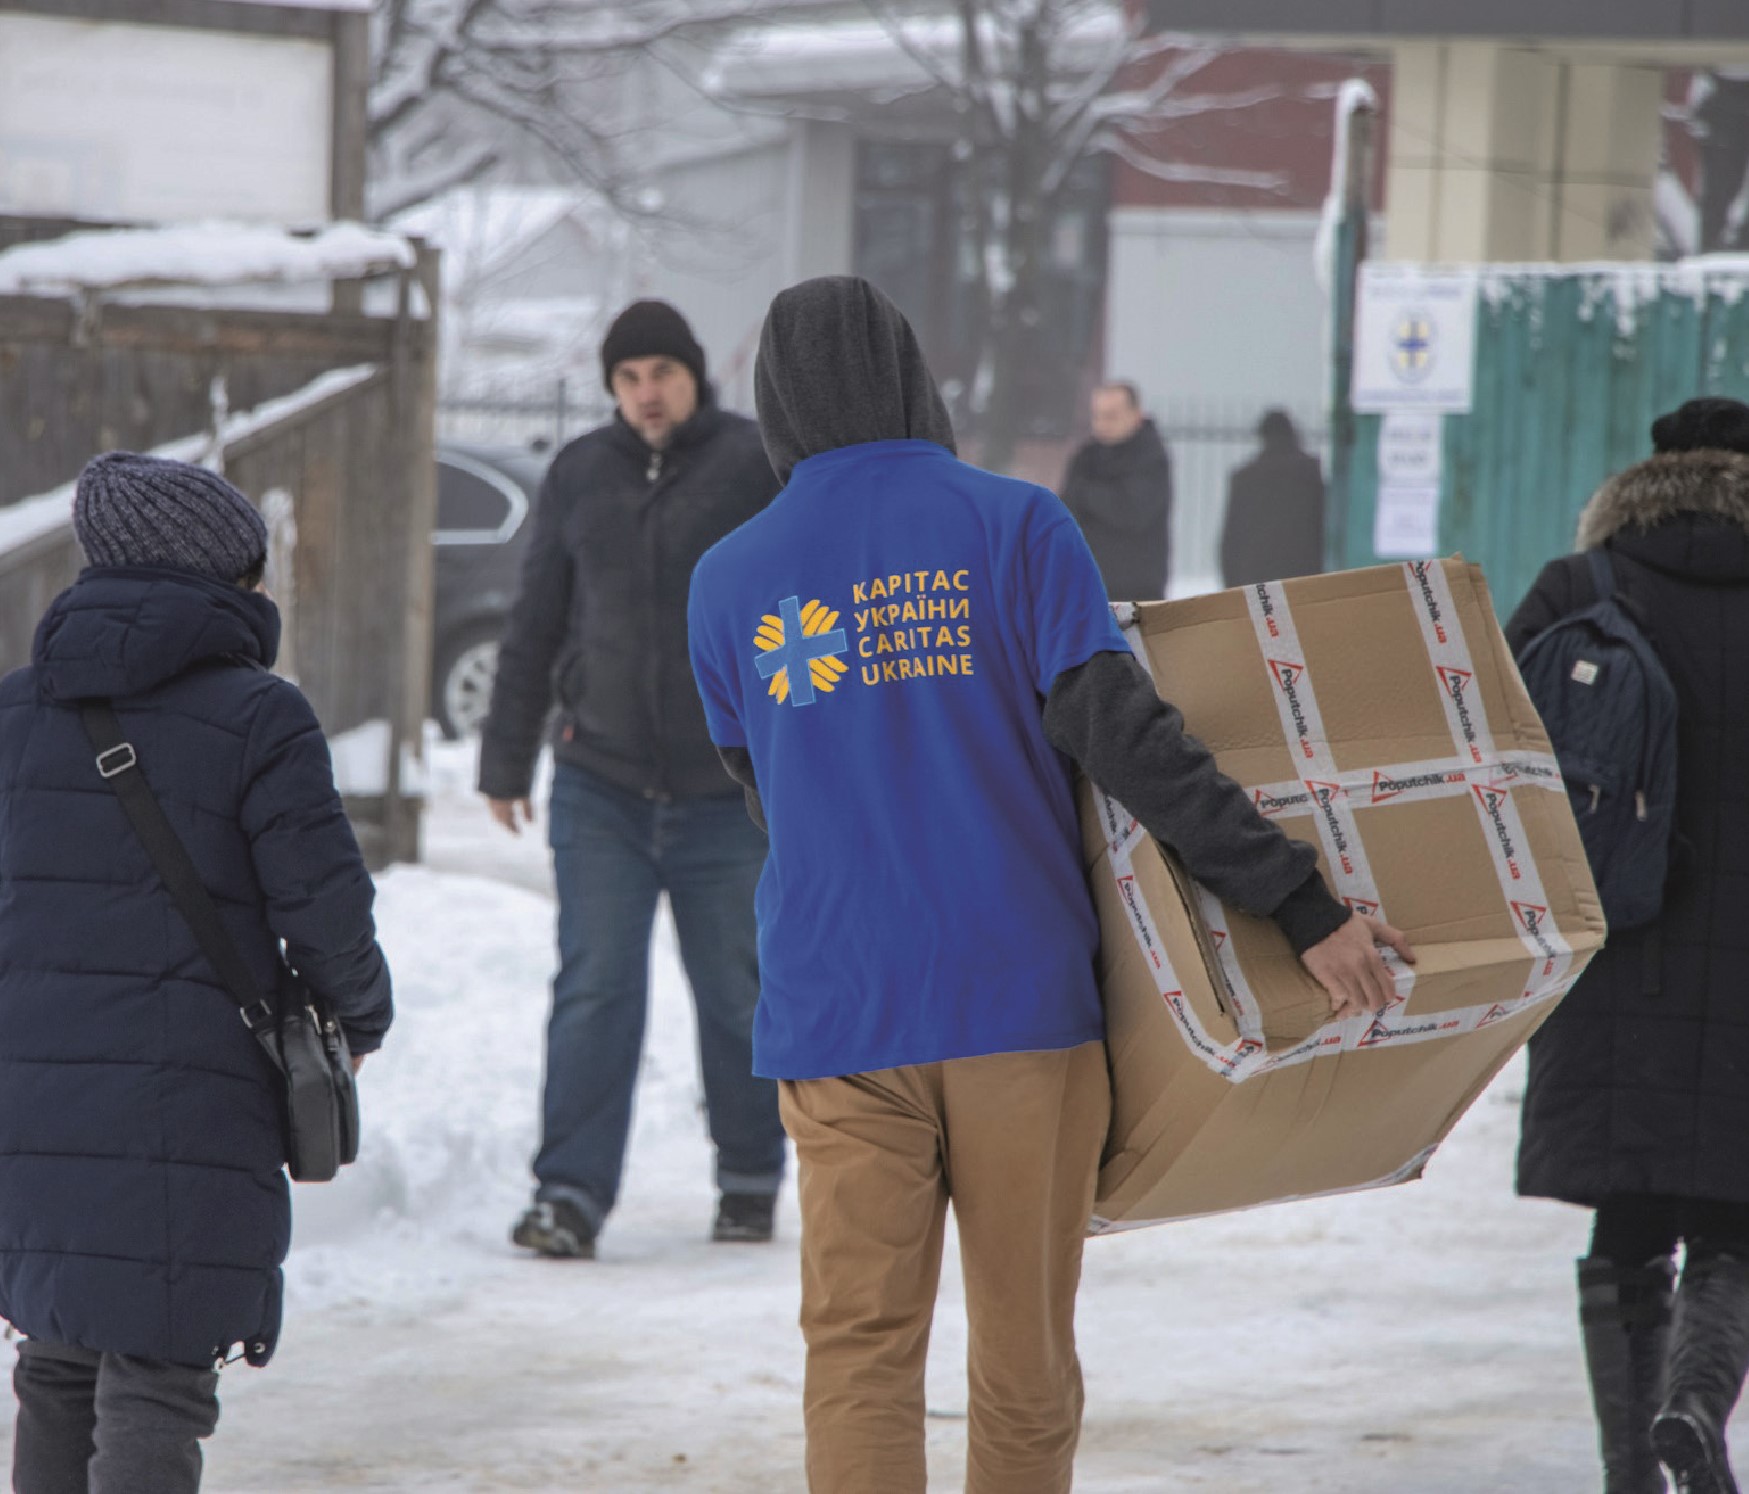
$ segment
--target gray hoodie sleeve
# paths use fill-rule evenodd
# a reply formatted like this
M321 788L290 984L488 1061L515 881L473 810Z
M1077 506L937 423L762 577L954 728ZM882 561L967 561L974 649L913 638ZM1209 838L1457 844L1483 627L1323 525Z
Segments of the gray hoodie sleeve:
M1292 841L1261 815L1240 785L1220 772L1210 751L1186 732L1181 714L1161 699L1142 665L1130 653L1104 652L1058 676L1047 698L1044 717L1048 740L1080 764L1092 781L1123 804L1157 840L1177 853L1191 874L1223 900L1251 914L1273 917L1299 955L1336 931L1352 914L1326 887L1311 847Z

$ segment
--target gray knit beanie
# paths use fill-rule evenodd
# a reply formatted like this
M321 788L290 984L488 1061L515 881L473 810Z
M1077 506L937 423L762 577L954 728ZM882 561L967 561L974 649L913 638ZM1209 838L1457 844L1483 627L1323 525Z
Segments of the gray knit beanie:
M91 566L175 568L190 571L227 583L237 582L263 561L267 549L267 528L259 513L243 494L216 473L195 465L117 450L92 459L78 477L73 513L76 536Z

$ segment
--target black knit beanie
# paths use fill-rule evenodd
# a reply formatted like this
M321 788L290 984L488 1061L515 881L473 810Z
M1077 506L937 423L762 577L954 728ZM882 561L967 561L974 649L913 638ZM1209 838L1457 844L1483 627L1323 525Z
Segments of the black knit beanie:
M642 300L630 304L613 322L603 342L601 351L604 382L611 393L613 372L620 363L635 358L665 356L675 359L692 372L702 394L706 384L706 358L687 321L671 304L658 300Z
M117 450L90 460L77 479L73 516L76 536L91 566L134 566L188 570L228 584L238 581L264 561L269 533L263 519L246 497L220 476L200 466Z
M1749 405L1737 400L1719 397L1704 397L1688 401L1675 411L1659 418L1653 424L1652 433L1656 451L1661 454L1701 450L1721 450L1749 454Z

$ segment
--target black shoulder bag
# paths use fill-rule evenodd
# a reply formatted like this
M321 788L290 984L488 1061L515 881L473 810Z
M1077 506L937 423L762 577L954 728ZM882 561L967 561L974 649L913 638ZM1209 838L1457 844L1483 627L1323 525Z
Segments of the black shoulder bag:
M80 708L85 729L95 751L97 771L116 793L140 840L201 949L240 1008L243 1021L279 1075L286 1122L288 1165L293 1180L327 1182L358 1156L359 1104L347 1041L336 1017L282 958L279 988L272 999L262 991L229 935L187 851L145 779L132 745L126 741L119 719L106 701L88 701Z

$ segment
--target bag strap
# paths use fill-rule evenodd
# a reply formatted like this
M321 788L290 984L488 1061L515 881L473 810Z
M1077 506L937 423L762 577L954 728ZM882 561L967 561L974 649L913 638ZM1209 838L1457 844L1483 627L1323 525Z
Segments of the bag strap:
M170 823L141 770L135 750L126 739L121 722L107 701L84 701L80 715L96 756L97 771L115 792L142 845L194 935L196 942L241 1010L244 1023L258 1037L274 1025L277 1013L229 936L185 846Z
M1630 641L1634 652L1647 671L1668 675L1654 642L1648 637L1635 605L1618 589L1618 575L1611 552L1604 546L1585 551L1598 602L1612 601L1627 614L1636 627L1636 634ZM1653 754L1653 727L1649 711L1644 722L1644 760L1649 763ZM1647 784L1635 785L1637 794L1643 797Z

